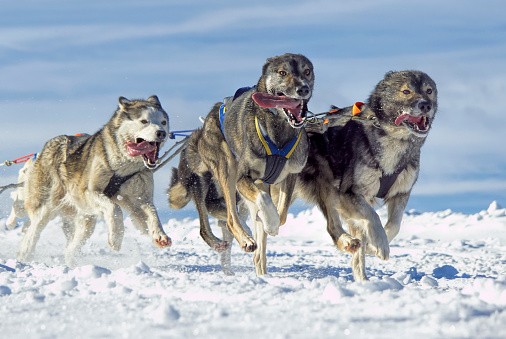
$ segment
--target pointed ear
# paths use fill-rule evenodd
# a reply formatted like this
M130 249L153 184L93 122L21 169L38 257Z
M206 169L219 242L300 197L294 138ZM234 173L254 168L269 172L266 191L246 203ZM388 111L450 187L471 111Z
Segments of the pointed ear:
M122 109L124 109L126 104L131 103L129 102L131 101L126 98L122 96L120 96L118 100L119 104Z
M156 105L161 106L161 104L157 96L155 95L150 96L147 100L148 101L151 103L152 103Z

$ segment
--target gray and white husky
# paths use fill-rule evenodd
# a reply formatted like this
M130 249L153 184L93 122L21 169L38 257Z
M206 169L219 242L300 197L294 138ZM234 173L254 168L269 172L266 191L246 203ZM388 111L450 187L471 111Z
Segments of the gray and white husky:
M66 263L70 266L75 266L74 258L94 230L96 218L104 218L109 228L109 244L115 252L120 250L124 232L123 216L122 209L128 211L135 226L140 230L150 235L154 243L160 247L167 247L171 245L171 240L163 230L153 202L153 170L156 166L160 149L166 141L169 130L169 119L156 96L152 96L145 100L129 100L123 97L119 97L119 106L107 124L93 135L71 136L62 135L48 141L30 168L25 178L24 187L25 208L31 223L24 232L18 258L22 261L29 261L33 259L36 245L42 231L49 221L57 216L61 216L67 243L65 254Z
M297 173L302 170L307 159L308 143L306 134L303 128L307 111L307 103L312 96L314 76L312 63L304 55L288 53L267 59L255 88L241 92L237 92L233 99L215 105L205 119L203 127L192 134L187 147L181 154L179 167L174 172L168 193L170 207L181 208L191 200L195 201L201 224L201 234L205 241L217 251L224 251L228 247L211 233L207 219L210 214L226 221L226 229L231 231L241 248L247 252L255 251L254 258L257 274L265 274L265 255L267 234L277 235L279 226L285 223L288 205L292 195ZM237 209L237 192L242 200L238 207L247 206L252 220L255 225L255 240L247 231L247 226L242 222ZM281 199L274 205L265 183L279 185Z

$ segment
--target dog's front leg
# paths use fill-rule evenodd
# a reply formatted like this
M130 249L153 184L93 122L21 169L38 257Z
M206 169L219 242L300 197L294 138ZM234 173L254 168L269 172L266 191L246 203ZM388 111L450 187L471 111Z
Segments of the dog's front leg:
M155 207L152 203L147 203L140 206L147 218L147 224L149 233L151 236L154 243L161 248L166 247L170 247L172 243L171 238L167 236L163 229Z
M235 168L230 169L227 173L223 168L220 170L216 170L218 180L222 190L227 210L227 228L230 230L242 249L247 252L251 252L256 251L257 245L252 236L246 232L247 226L243 225L243 224L237 210L237 204L236 195L237 191L234 178L235 178Z
M372 206L366 201L362 195L351 193L341 194L339 198L340 208L339 210L341 215L343 215L345 220L353 220L356 226L362 228L366 235L366 239L362 239L362 246L368 245L372 250L374 255L383 260L388 260L389 256L389 249L388 240L384 229L383 228L379 217Z
M366 281L368 280L365 269L365 246L360 246L357 251L353 252L351 262L353 277L356 282L361 281ZM349 229L350 233L353 237L358 238L362 243L362 244L366 242L367 235L361 224L361 221L348 220Z
M171 239L166 234L163 229L156 210L155 206L150 202L148 200L141 197L134 198L134 200L124 197L121 201L117 201L123 208L130 212L130 217L137 229L146 230L151 237L153 242L154 243L161 248L171 246Z
M280 226L284 225L286 222L288 210L293 200L293 194L297 178L297 174L289 174L285 180L279 185L278 197L277 202L277 208L279 215L280 222Z
M411 193L405 193L403 194L398 194L386 202L388 206L388 220L385 226L385 230L389 244L399 232L403 215Z
M258 212L254 215L249 214L254 221L257 217L262 221L265 232L272 236L276 236L278 233L280 222L279 214L269 194L258 189L258 188L250 178L244 175L239 178L237 182L237 189L242 196L247 200L255 204Z

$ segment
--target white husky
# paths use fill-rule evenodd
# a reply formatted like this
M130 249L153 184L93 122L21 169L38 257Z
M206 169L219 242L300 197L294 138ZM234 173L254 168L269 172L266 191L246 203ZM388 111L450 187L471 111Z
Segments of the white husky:
M93 135L85 135L77 137L59 136L48 141L27 174L24 187L25 208L31 223L25 230L19 254L19 260L28 261L33 259L36 244L43 229L50 220L57 216L61 216L67 241L65 256L66 263L70 266L75 266L74 257L93 232L97 218L104 218L109 228L109 244L116 251L120 250L124 232L122 208L128 211L135 226L139 229L149 233L154 243L161 247L171 246L171 239L164 233L153 203L153 177L152 170L156 167L159 151L167 139L169 129L168 116L155 95L145 100L129 100L123 97L119 97L119 107L105 126Z

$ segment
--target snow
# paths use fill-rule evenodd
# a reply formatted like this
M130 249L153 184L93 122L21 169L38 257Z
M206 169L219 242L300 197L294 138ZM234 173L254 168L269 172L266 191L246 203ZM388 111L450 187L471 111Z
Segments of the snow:
M349 255L337 252L326 232L324 216L316 209L310 208L296 215L290 214L286 225L280 228L279 236L268 238L268 274L258 278L255 274L251 254L242 252L235 243L232 252L233 276L224 275L219 265L219 256L199 238L198 221L191 219L163 221L165 231L173 238L173 247L159 250L147 237L139 234L127 218L122 251L115 253L107 246L107 227L100 221L74 269L65 266L63 258L64 236L60 230L61 221L56 219L47 226L37 246L35 262L21 263L15 259L21 236L21 226L9 231L5 226L6 218L0 220L0 338L189 338L193 337L212 338L393 338L505 338L506 334L506 211L494 201L487 209L472 215L443 211L420 213L412 210L406 211L400 233L391 245L391 257L387 262L367 256L366 266L370 282L353 283ZM382 207L378 213L384 222L387 212ZM218 235L220 229L213 223L213 228Z

